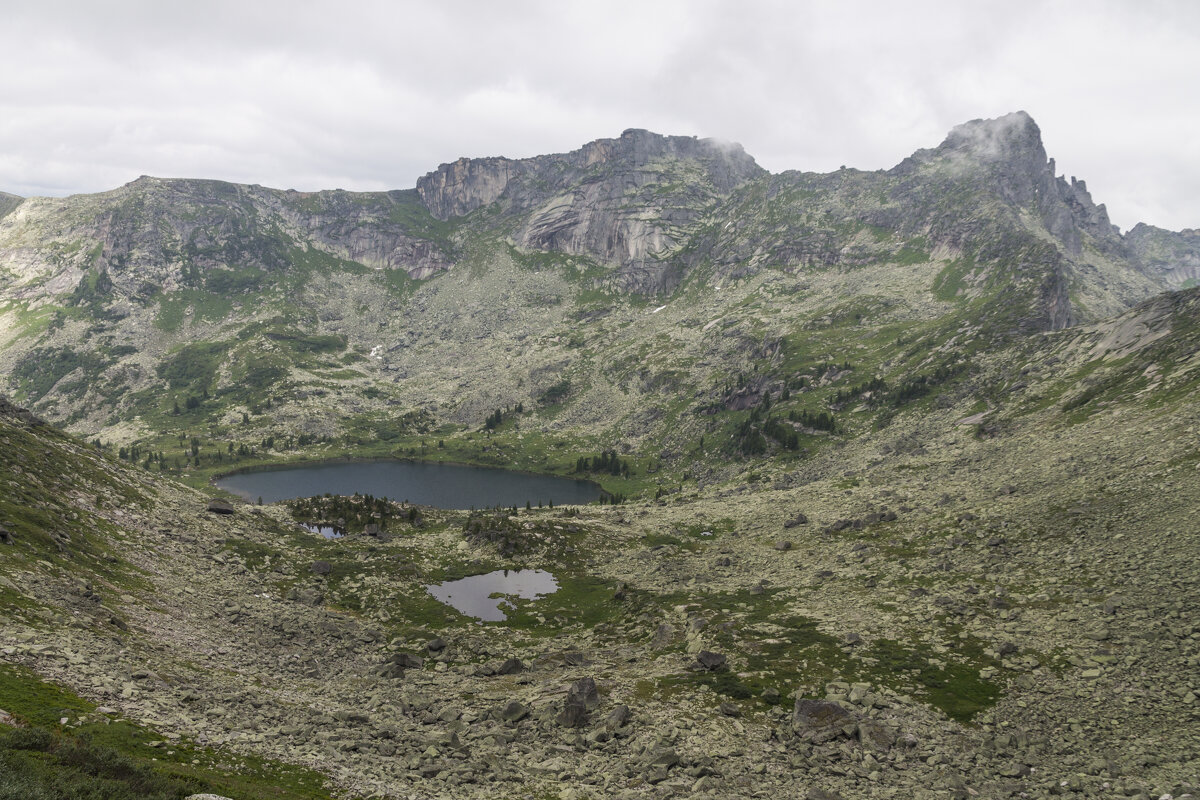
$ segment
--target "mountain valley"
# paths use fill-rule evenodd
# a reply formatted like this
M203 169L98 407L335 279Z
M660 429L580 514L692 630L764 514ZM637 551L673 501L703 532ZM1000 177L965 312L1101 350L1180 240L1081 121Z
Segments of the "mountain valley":
M1081 180L1057 176L1032 118L1020 113L966 123L888 171L769 174L736 144L631 130L558 156L459 159L400 191L303 193L209 181L144 177L106 194L0 200L0 391L0 483L0 760L13 776L0 797L50 797L74 775L66 743L99 743L125 758L108 797L474 797L1188 797L1200 782L1200 628L1197 482L1200 477L1200 233L1139 225L1122 235ZM602 505L448 510L365 496L261 505L215 498L214 475L298 463L371 457L454 462L597 480ZM551 571L559 589L536 600L511 599L506 621L480 623L432 599L427 586L465 576L518 568ZM348 535L328 540L300 525L339 523ZM156 788L121 789L131 770Z

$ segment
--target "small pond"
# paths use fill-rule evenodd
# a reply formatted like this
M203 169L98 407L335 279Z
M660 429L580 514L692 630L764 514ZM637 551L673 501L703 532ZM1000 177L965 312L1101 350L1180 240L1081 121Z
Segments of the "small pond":
M498 570L490 573L470 576L457 580L426 586L427 591L439 601L452 607L463 614L484 621L501 621L507 618L502 606L508 597L532 599L558 591L558 582L552 574L543 570Z
M587 504L600 498L601 488L592 482L491 468L424 462L395 461L329 463L283 467L276 469L232 474L216 479L215 486L253 502L260 498L266 503L311 496L364 494L448 509L483 508L531 504Z
M344 534L343 530L335 526L308 524L301 524L302 527L310 532L319 534L327 539L341 538Z

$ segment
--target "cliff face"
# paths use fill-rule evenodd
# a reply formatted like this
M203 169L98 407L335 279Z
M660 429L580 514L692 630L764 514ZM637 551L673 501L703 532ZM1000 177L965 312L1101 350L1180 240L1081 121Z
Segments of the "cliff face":
M989 183L1009 207L1033 211L1050 234L1056 238L1070 255L1079 255L1083 239L1086 235L1103 250L1114 252L1120 249L1120 233L1109 220L1105 206L1094 204L1084 181L1055 175L1055 161L1047 157L1038 126L1026 112L1016 112L993 120L977 120L955 127L938 148L916 159L927 164L941 162L949 168L972 172L977 180ZM903 163L896 171L904 171Z
M413 190L373 193L284 191L212 181L144 178L105 194L64 198L2 198L12 210L0 218L0 385L50 418L89 431L196 410L215 424L238 424L265 397L288 398L277 414L292 429L333 436L339 414L359 415L364 437L403 407L415 431L434 418L470 426L504 406L555 407L564 426L587 425L598 436L622 419L641 432L674 427L671 396L696 396L724 409L730 398L710 395L734 375L754 375L819 351L838 363L867 339L896 350L864 365L902 383L929 367L923 358L1004 346L1004 340L1108 317L1200 273L1198 235L1140 226L1122 238L1082 182L1057 176L1032 119L1021 113L959 125L937 147L917 152L891 170L768 174L736 145L631 130L563 154L524 159L462 159L424 176Z
M451 265L451 247L437 224L420 205L414 192L365 193L331 192L301 193L203 180L170 180L144 177L116 190L98 195L27 200L0 221L0 269L8 273L11 285L5 289L21 296L70 291L92 270L106 273L118 292L132 297L167 290L226 271L281 276L293 270L298 261L347 260L374 269L404 270L412 278L426 278Z
M0 218L2 218L15 209L24 200L21 197L0 191Z
M505 211L526 211L538 205L548 195L600 180L626 186L644 185L671 172L664 162L677 161L694 162L706 181L717 194L725 194L748 179L765 173L739 145L692 137L664 136L640 129L628 129L617 139L599 139L569 153L543 156L520 160L501 158L462 158L451 164L443 164L417 181L417 192L432 215L442 220L464 215L503 198Z
M443 220L464 215L480 207L488 205L495 201L502 195L511 179L525 170L524 163L505 158L462 158L451 164L445 164L418 180L417 189L422 201L434 217Z
M596 140L573 152L516 161L502 158L464 159L440 167L419 180L416 189L433 216L445 220L496 202L502 216L517 220L512 238L519 247L584 256L618 267L617 283L636 291L660 291L670 283L669 261L694 231L700 218L736 187L765 173L741 147L708 139L661 135L631 128L615 139Z
M1200 229L1187 229L1177 232L1169 231L1145 224L1138 224L1124 237L1131 255L1140 268L1152 277L1162 281L1173 288L1200 285Z
M844 270L942 260L954 263L940 290L948 298L990 297L1013 281L1023 286L1029 320L1043 320L1052 327L1117 312L1150 295L1200 278L1200 249L1195 232L1172 233L1140 225L1123 238L1080 180L1056 175L1035 121L1019 112L957 126L936 148L919 151L889 171L767 174L736 144L632 130L587 144L572 152L524 159L462 158L422 177L414 190L381 193L289 192L210 181L143 178L109 193L60 199L0 197L0 275L5 293L25 300L74 292L89 274L101 271L123 296L144 298L206 280L216 286L253 287L305 269L342 263L424 279L451 268L462 244L499 235L520 250L570 255L593 262L593 285L645 294L668 293L694 270L710 271L718 283L771 268Z

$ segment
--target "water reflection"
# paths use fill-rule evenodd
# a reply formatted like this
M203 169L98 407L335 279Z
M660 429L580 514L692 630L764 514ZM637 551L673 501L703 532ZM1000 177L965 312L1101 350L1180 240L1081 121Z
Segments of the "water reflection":
M427 586L427 590L432 596L462 613L482 621L503 621L507 616L501 607L508 598L532 599L555 592L558 588L557 579L550 573L543 570L498 570L493 572Z
M332 463L280 467L276 469L227 475L215 480L215 486L252 501L271 503L294 498L328 494L349 496L358 493L450 509L485 508L504 506L587 504L600 498L601 490L596 483L553 476L529 474L498 469L425 462L377 461Z
M313 533L317 533L327 539L343 538L345 532L334 526L327 526L306 524L302 523L302 527Z

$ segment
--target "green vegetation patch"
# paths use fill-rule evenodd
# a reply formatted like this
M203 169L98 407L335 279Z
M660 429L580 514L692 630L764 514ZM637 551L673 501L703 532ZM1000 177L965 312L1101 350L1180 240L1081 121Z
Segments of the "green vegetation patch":
M94 353L78 352L68 347L35 348L19 360L13 368L12 376L21 388L21 393L27 401L36 401L47 395L60 380L79 369L85 380L96 380L110 362Z
M579 627L593 629L603 624L616 622L640 604L635 593L623 592L620 600L615 599L621 587L617 583L581 574L556 574L559 587L556 591L533 600L515 600L513 608L502 625L527 631L540 636L557 636L564 627Z
M263 286L268 276L263 270L252 267L240 267L227 269L215 268L207 272L204 277L204 289L213 294L227 296L233 294L243 294L260 290Z
M133 723L97 714L93 704L21 668L0 664L0 707L15 717L23 727L0 729L0 800L177 800L195 793L212 793L226 796L262 798L266 800L325 800L333 796L324 789L325 778L316 772L247 756L233 756L182 741L166 744L157 732ZM73 722L69 727L58 724L63 717Z
M964 258L952 261L945 266L936 277L933 283L932 290L937 299L947 302L952 302L970 289L968 278L975 273L976 265L972 260Z
M176 389L190 388L207 389L215 380L218 367L229 348L228 344L221 342L197 342L184 346L172 356L163 360L157 367L158 376L166 380L171 388Z
M331 335L305 334L295 331L285 330L283 331L272 331L265 334L268 339L281 343L297 353L339 353L347 347L347 338L343 335Z
M998 685L979 677L979 663L974 658L963 664L947 659L935 665L923 650L893 640L879 639L871 645L867 655L876 661L873 671L881 675L909 675L916 685L918 696L953 719L965 723L977 714L993 705L1001 695Z
M195 288L185 288L171 293L158 295L159 311L154 323L157 328L166 332L176 332L182 327L190 309L194 321L202 321L218 322L226 318L233 310L233 301L228 297Z
M952 629L942 630L950 652L936 654L927 642L880 639L867 646L852 649L819 628L816 620L790 612L781 589L767 589L756 595L747 590L734 593L705 595L694 613L706 621L705 631L714 649L744 659L744 666L712 672L695 671L659 678L653 689L666 698L681 690L706 686L720 696L763 704L775 702L765 690L774 689L784 696L797 688L818 692L829 681L863 682L912 695L955 720L965 722L995 703L1001 694L999 685L978 677L981 667L999 665L985 656L978 642L956 638Z

